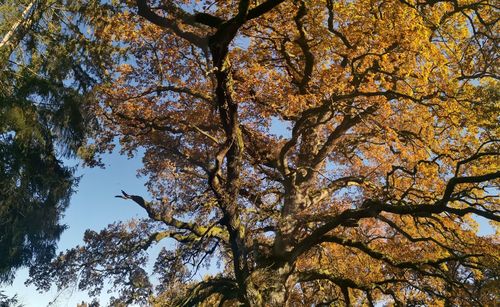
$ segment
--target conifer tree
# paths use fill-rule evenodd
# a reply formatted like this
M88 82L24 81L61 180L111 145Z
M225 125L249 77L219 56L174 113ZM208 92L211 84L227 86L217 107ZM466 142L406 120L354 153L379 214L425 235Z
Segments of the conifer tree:
M99 81L104 79L103 68L109 60L109 54L112 48L99 46L97 42L81 31L84 9L60 1L42 0L23 1L7 0L0 3L0 206L0 282L11 281L17 268L49 261L54 255L57 241L65 226L61 224L61 218L77 180L74 176L73 169L63 164L62 158L75 157L95 124L89 115L88 104L89 90ZM96 14L104 8L98 6Z

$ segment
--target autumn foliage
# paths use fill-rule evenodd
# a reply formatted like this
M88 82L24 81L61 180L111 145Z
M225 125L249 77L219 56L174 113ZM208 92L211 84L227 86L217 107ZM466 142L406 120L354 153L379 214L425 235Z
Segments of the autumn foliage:
M125 57L108 71L112 79L95 89L96 103L93 107L103 128L83 152L92 164L93 154L110 150L119 139L123 153L133 155L144 149L142 174L147 176L151 197L121 194L146 210L148 219L117 223L100 232L87 231L84 245L63 253L49 266L32 269L32 281L43 289L54 283L64 288L79 274L79 287L97 295L108 277L121 292L114 304L147 303L162 306L327 306L372 306L379 304L399 306L492 306L498 303L499 253L497 236L478 236L478 217L498 228L499 141L498 56L497 51L499 11L491 1L384 0L139 1L116 4L116 12L95 28L95 40L121 47ZM158 255L154 269L160 284L154 283L146 269L148 248L164 239L172 243ZM213 267L203 281L192 278L203 265Z

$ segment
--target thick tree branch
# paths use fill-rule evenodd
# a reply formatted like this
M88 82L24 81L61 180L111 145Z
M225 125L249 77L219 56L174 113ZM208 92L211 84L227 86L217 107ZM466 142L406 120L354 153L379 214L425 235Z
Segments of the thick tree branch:
M136 0L138 11L138 15L143 17L149 21L156 25L170 30L180 37L188 41L194 45L200 48L205 50L207 46L207 42L205 38L199 36L191 32L183 31L180 27L178 23L177 19L170 19L159 15L152 10L149 6L146 0ZM186 16L188 14L184 12Z
M469 183L479 183L496 179L500 178L500 171L483 175L463 177L454 177L449 180L442 198L439 203L441 206L445 206L451 199L452 194L456 186L460 184Z
M175 235L180 239L193 240L197 238L210 237L216 237L224 242L228 242L228 235L222 228L215 226L208 227L197 225L194 223L185 222L177 219L166 213L158 212L159 210L154 208L154 203L146 201L140 196L134 195L130 195L122 191L123 195L115 196L120 198L132 200L145 210L151 219L162 222L169 226L179 230L186 230L196 237ZM167 232L169 233L164 233L165 235L176 234L173 232Z
M268 0L251 9L249 11L247 15L247 20L249 20L260 17L261 16L270 11L274 8L286 0Z
M196 306L212 295L218 293L222 295L226 299L230 299L237 298L238 289L238 285L234 280L220 277L221 278L215 278L200 282L190 289L185 297L179 299L179 301L174 305L180 307L185 307Z

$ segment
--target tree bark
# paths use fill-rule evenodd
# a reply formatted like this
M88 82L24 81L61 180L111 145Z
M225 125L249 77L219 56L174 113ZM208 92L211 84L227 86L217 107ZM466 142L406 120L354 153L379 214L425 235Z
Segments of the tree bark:
M35 21L37 19L34 13L37 8L38 1L34 0L35 1L30 2L21 15L20 19L12 25L10 29L4 36L0 43L0 54L2 59L2 63L4 63L3 58L6 62L14 50L18 45L26 34L27 31ZM2 64L2 70L5 64Z
M246 284L246 295L251 307L274 306L288 306L287 302L288 298L288 284L293 284L290 279L292 271L292 266L286 263L277 267L270 266L254 270L251 274Z

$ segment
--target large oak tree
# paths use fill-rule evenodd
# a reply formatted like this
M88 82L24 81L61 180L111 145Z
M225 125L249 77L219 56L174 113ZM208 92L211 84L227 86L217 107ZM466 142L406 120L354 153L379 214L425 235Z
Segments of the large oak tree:
M61 254L51 265L32 269L32 281L44 290L54 283L63 288L73 283L97 296L108 277L120 291L113 304L154 303L163 306L216 306L266 306L375 305L379 303L413 306L450 306L491 305L498 301L499 253L496 237L478 236L477 217L489 219L494 227L498 226L499 141L498 110L498 7L488 0L376 0L154 1L138 0L120 4L120 11L94 30L97 38L126 49L128 58L108 72L113 80L98 87L94 109L104 129L95 139L94 149L106 151L119 139L124 153L134 155L138 149L145 149L143 174L147 176L151 197L120 194L146 210L148 219L115 223L100 232L87 231L84 245ZM160 279L156 290L146 268L149 247L163 240L173 242L158 255L154 268ZM192 279L199 267L216 263L221 267L202 280Z

